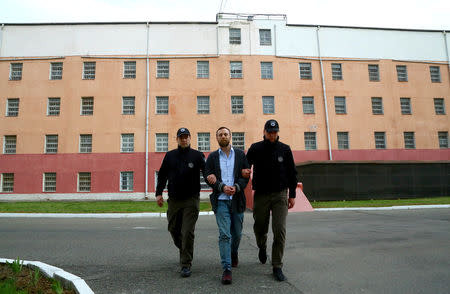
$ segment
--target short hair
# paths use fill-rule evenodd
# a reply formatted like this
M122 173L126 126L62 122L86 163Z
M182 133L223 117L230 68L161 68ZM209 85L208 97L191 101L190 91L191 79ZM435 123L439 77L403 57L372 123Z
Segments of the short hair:
M231 130L228 128L224 126L220 127L219 127L216 132L216 137L218 133L218 131L219 131L223 129L226 129L229 133L231 136Z

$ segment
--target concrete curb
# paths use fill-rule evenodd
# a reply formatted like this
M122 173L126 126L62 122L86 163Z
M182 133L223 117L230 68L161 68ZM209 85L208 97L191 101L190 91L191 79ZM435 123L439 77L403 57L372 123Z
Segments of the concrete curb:
M74 275L59 268L37 261L24 261L20 260L24 265L33 269L38 268L46 277L55 279L61 282L64 287L74 289L77 294L94 294L94 293L84 280L79 277ZM0 263L11 263L16 260L10 259L0 258Z
M450 205L412 205L410 206L403 206L381 207L359 207L337 208L317 208L313 210L315 211L343 211L374 210L406 210L417 209L438 208L450 208Z
M167 217L167 213L95 213L87 214L89 213L82 214L72 213L74 214L58 213L0 213L0 218L4 217L7 218L17 217L32 218L142 218L163 217ZM214 215L214 211L207 211L205 212L200 212L199 215Z

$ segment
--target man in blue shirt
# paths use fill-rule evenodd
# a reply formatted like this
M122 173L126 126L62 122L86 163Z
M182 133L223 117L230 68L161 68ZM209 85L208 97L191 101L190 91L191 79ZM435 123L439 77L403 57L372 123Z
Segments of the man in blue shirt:
M230 144L231 136L231 131L225 127L221 127L216 132L216 138L220 147L217 151L212 152L208 157L206 163L205 172L208 184L213 188L213 192L210 197L212 208L215 214L219 230L219 247L222 266L224 271L221 280L223 284L231 284L232 280L231 267L237 267L238 263L238 250L241 238L244 213L246 206L246 202L244 190L247 185L249 180L242 176L242 170L249 168L245 154L242 150L232 148Z

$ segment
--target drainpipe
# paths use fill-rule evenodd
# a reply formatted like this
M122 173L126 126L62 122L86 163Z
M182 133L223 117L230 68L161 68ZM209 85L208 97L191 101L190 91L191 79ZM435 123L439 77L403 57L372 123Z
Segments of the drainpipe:
M318 26L316 32L317 37L318 55L320 63L323 92L324 101L325 109L326 122L327 134L328 143L329 159L333 161L332 154L329 125L328 110L327 102L326 87L324 77L323 65L321 55L320 45L319 34L320 26Z
M147 21L147 36L146 41L147 39L146 50L146 72L147 76L146 85L146 110L145 131L145 199L148 199L148 180L149 174L148 155L148 151L149 145L148 147L149 131L149 81L150 77L149 70L149 24Z
M447 44L447 40L446 31L443 31L445 47L446 51L447 63L449 71L449 81L450 79L450 64L449 53L449 49Z

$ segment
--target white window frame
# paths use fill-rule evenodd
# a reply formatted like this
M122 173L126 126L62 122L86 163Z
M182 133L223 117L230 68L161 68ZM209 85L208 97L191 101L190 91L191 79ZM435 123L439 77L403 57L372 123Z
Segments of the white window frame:
M132 171L121 171L120 173L120 177L119 190L122 192L132 192L134 189L134 172Z
M275 100L274 96L263 96L262 98L263 114L269 114L267 115L274 114L275 114Z
M230 78L233 79L242 79L243 77L243 65L242 61L230 61Z
M169 78L170 74L170 61L166 60L158 60L156 66L156 78L167 79Z
M349 144L349 132L337 132L338 149L341 150L348 150L350 149Z
M135 96L122 96L122 114L125 115L135 115Z
M407 97L401 97L400 100L401 114L404 115L411 115L412 113L412 111L411 98Z
M82 79L85 80L94 80L96 75L96 63L95 61L93 62L83 62L83 66Z
M445 107L445 102L444 98L434 98L434 102L435 114L438 115L444 115L446 114Z
M396 65L397 75L397 80L400 82L408 82L408 78L407 67L406 65Z
M449 144L449 140L448 131L439 131L438 134L438 138L439 148L441 149L445 149L450 147Z
M210 96L197 96L197 114L210 114Z
M60 114L61 98L59 97L48 97L47 102L47 116L59 116Z
M77 181L77 192L90 192L92 188L92 176L91 172L78 172ZM89 176L89 184L88 189L85 189L81 190L81 180L82 180L81 176L85 177Z
M239 96L235 95L233 96L231 96L231 113L234 114L243 114L244 112L244 100L243 96Z
M312 64L310 63L299 63L299 71L300 79L305 80L312 80Z
M199 132L197 135L197 141L198 151L203 152L209 152L210 150L210 133L208 132Z
M383 115L384 113L383 101L382 97L371 97L372 110L372 114L375 115Z
M83 116L92 116L94 111L94 97L83 97L81 98L81 102L80 115Z
M376 82L380 81L379 65L377 64L370 64L368 65L369 81Z
M50 65L50 70L49 79L52 80L62 80L63 74L63 62L51 62Z
M57 154L58 152L58 140L59 138L57 134L48 134L50 135L45 135L45 154ZM50 139L55 139L56 137L56 142L55 141L51 142ZM54 145L56 144L56 148Z
M436 83L441 83L441 78L440 67L438 66L430 66L430 74L431 82Z
M17 144L17 135L5 135L3 138L3 154L16 154ZM6 141L11 140L14 139L14 142L8 142Z
M304 132L304 138L305 150L308 151L313 150L317 150L317 143L316 132Z
M80 134L79 139L79 153L92 153L92 148L93 142L92 134ZM89 137L90 139L90 145L89 146L86 144L89 143L89 142L85 141L88 140ZM82 142L84 138L85 142ZM86 146L81 146L84 144Z
M47 172L43 173L43 180L42 191L45 193L52 193L56 192L57 179L57 175L56 172ZM54 177L54 181L53 179Z
M197 79L209 79L209 61L197 61Z
M6 112L6 116L9 117L16 117L19 115L20 103L20 98L7 98Z
M386 133L384 132L374 132L375 148L376 149L382 150L387 149L386 137Z
M10 65L10 69L9 80L12 81L17 81L22 80L23 68L23 63L11 63Z
M260 62L261 74L261 79L273 79L273 63L271 62Z
M405 149L416 149L415 136L414 132L405 132L403 133L404 141L404 145Z
M241 43L241 29L239 28L229 28L229 44L236 45L240 45Z
M232 147L236 149L246 150L245 149L245 132L232 132Z
M155 152L167 152L168 150L168 133L156 133L155 136Z
M167 96L156 96L156 101L155 105L156 109L155 110L156 114L166 115L169 114L169 97Z
M260 45L261 46L270 46L272 45L271 30L272 29L259 29Z
M135 79L136 77L136 61L124 61L123 68L123 78L126 79Z
M315 114L315 108L314 97L312 96L303 96L302 98L302 102L303 114Z
M332 74L332 80L343 80L343 75L342 64L340 63L333 63L331 64Z
M336 96L334 97L335 107L335 113L338 114L347 114L346 99L346 97L344 96Z
M120 151L123 153L133 153L134 151L134 133L125 133L121 134L121 144Z
M5 193L13 193L14 191L14 173L1 173L0 190L0 192ZM7 184L6 180L10 180L9 179L11 176L12 174L12 185L8 183L8 185L5 184ZM7 190L6 191L5 186L9 188ZM8 187L12 187L10 188Z

